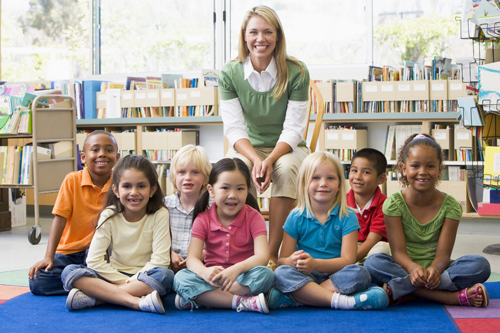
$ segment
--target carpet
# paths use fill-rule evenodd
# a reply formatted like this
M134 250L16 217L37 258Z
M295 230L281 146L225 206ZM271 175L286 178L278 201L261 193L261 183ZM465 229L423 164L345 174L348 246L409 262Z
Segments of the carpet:
M109 332L121 331L158 330L176 332L188 331L197 332L232 332L236 331L247 332L269 331L278 332L320 332L331 331L354 332L465 332L479 332L483 333L498 332L500 327L500 282L488 282L485 284L490 297L490 306L485 309L480 309L452 306L445 306L424 300L420 300L396 306L391 306L381 311L345 311L305 307L274 310L268 315L244 312L238 313L233 310L197 309L192 312L176 310L174 304L174 294L169 294L164 300L166 314L162 315L139 312L112 305L104 305L93 308L70 312L65 307L66 296L50 297L33 296L25 286L0 286L0 332L39 331L61 332L74 331L90 331L105 330ZM25 271L0 273L0 283L11 282L15 275L28 273Z

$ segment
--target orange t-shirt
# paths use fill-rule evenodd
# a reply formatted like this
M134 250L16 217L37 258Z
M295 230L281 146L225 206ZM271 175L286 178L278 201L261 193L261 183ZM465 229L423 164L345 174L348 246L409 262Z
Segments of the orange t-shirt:
M57 253L64 254L70 254L82 251L88 249L93 236L94 230L98 220L98 216L103 208L108 190L111 184L111 177L102 189L94 185L86 167L83 170L69 173L65 178L61 186L52 214L66 218L67 222L56 250Z

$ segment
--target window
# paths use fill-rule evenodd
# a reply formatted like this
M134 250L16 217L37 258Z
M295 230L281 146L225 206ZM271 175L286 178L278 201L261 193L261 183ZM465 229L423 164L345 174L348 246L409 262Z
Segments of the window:
M176 70L191 70L214 67L213 18L214 5L212 1L186 0L167 1L163 0L101 0L101 74L120 73L151 72L162 72Z
M286 38L288 54L304 62L309 66L323 66L349 64L364 64L370 62L368 49L371 38L371 14L367 5L371 4L371 0L352 1L330 0L316 0L312 1L296 0L274 1L231 1L229 13L230 23L230 59L236 58L239 34L244 14L253 7L264 4L274 9L277 13L282 23Z
M39 1L17 0L15 1L2 1L1 12L1 72L3 80L12 81L54 80L79 79L89 76L89 38L88 34L89 20L89 0L77 0Z
M460 2L455 0L412 0L408 1L380 0L343 1L339 0L271 0L267 1L193 0L18 0L2 2L1 21L1 79L10 81L82 79L92 76L90 30L91 26L100 27L93 52L100 55L100 74L182 71L219 67L225 62L236 57L240 27L244 13L254 6L265 4L276 10L286 33L288 54L306 63L314 77L334 78L333 74L357 64L362 76L366 77L365 65L370 64L399 66L406 60L422 62L429 64L434 55L442 55L455 60L460 57L472 57L472 42L460 39L459 24L454 18L461 13ZM97 23L91 24L91 4L100 5ZM361 78L345 70L341 78ZM221 24L222 10L226 6L226 22ZM412 38L418 43L411 47L412 41L404 42ZM214 12L219 22L214 23ZM430 29L432 36L426 35Z
M381 65L387 64L392 65L401 65L405 61L410 61L430 64L435 55L445 56L455 62L458 57L472 57L472 44L470 40L461 40L459 32L460 24L455 18L461 14L460 2L455 0L427 0L409 1L387 0L373 0L374 44L374 64Z

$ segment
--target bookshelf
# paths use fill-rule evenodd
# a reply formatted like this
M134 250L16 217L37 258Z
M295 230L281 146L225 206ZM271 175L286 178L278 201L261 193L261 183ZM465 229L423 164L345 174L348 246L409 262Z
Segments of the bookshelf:
M54 156L54 158L42 158L35 151L32 155L30 166L30 172L32 179L28 184L0 184L0 188L18 188L33 189L34 201L34 212L35 224L28 234L28 239L31 244L39 244L41 237L41 229L39 221L39 195L58 192L66 174L77 170L76 129L75 103L72 97L64 95L39 95L34 100L31 107L32 117L32 134L14 135L1 135L0 140L5 141L9 139L27 138L32 140L33 147L37 147L42 144L48 144L62 142L68 142L71 148L64 157ZM48 99L59 101L53 104L48 104L48 107L41 107L40 102L49 100Z

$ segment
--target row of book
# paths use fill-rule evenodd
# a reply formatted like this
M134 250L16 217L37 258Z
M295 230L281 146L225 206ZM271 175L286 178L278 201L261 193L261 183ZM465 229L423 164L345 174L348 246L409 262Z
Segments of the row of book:
M375 113L398 112L444 112L457 111L457 104L456 99L471 93L474 88L462 83L462 64L451 64L452 59L441 57L435 57L431 65L425 65L414 62L406 62L404 66L369 66L366 80L315 80L324 100L326 113ZM314 113L317 108L314 96L313 95Z
M23 98L26 93L36 94L54 91L64 95L68 95L74 98L77 119L94 119L98 118L96 93L100 91L104 92L109 91L110 96L107 98L111 101L116 100L116 96L121 94L112 91L128 90L133 91L138 90L165 89L205 87L217 88L217 71L212 69L202 69L198 78L184 78L182 74L161 74L157 76L129 77L122 81L87 80L79 81L73 80L47 81L32 83L7 83L0 86L0 115L9 115L13 113L15 107L20 104L19 99ZM134 116L136 111L136 117L158 116L162 117L173 116L173 107L161 110L137 110L131 111L119 110L117 114L114 109L121 109L119 103L109 104L114 107L112 112L107 108L107 115L105 110L101 110L101 118L111 117ZM192 110L187 112L187 116L197 113L201 115L212 110ZM122 107L126 109L130 107Z
M0 183L3 184L26 185L33 185L32 166L31 166L33 155L33 145L27 145L25 146L0 146ZM51 152L49 148L37 147L38 159L51 159Z

